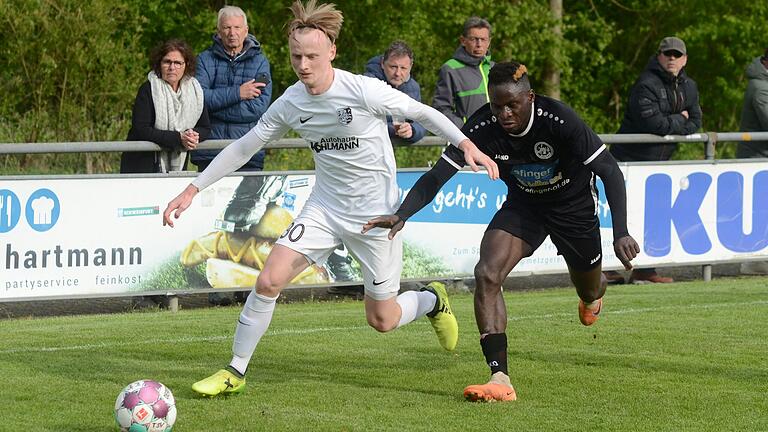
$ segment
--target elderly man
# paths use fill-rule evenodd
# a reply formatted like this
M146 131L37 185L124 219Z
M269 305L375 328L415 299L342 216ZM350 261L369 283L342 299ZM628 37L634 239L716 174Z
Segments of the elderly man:
M432 106L445 115L458 127L462 126L472 113L489 102L487 85L489 71L493 64L488 53L491 35L491 26L487 20L477 17L471 17L465 21L463 32L459 39L460 45L456 50L452 58L443 64L440 70Z
M410 74L413 64L414 53L404 41L394 41L386 50L383 55L375 56L368 61L364 75L376 78L386 82L394 88L406 94L415 100L421 102L420 86L416 80L412 78ZM414 143L422 139L426 133L426 129L414 120L388 116L387 120L389 136L393 139L398 139L408 143Z
M210 115L211 127L211 139L237 139L246 134L259 120L270 104L272 88L270 76L270 65L255 37L249 33L246 15L241 8L234 6L225 6L218 12L217 32L213 37L212 45L198 56L196 74L204 93L204 103ZM278 189L264 184L265 176L249 176L244 179L236 190L224 214L223 220L216 222L218 226L230 231L244 231L260 220L271 197L264 195L268 191ZM200 171L204 170L217 154L218 150L198 150L192 153L191 159ZM238 171L259 171L263 169L265 152L260 150ZM232 301L222 294L214 293L209 296L212 304L227 304Z
M198 56L196 76L204 91L205 105L210 113L212 130L211 139L236 139L241 137L255 125L270 104L272 88L270 76L270 65L255 37L248 33L247 17L241 8L233 6L225 6L219 11L217 25L218 31L213 37L212 45ZM200 150L193 153L192 160L201 172L219 152L214 150ZM264 153L260 152L247 162L241 170L263 170Z
M656 53L649 60L645 68L631 89L625 114L618 133L647 133L659 135L685 135L694 133L702 127L702 115L696 83L686 74L684 68L687 62L687 50L684 41L676 37L667 37L662 40ZM611 147L611 152L618 161L668 161L676 148L678 143L654 143L652 144L616 144ZM654 269L634 269L630 277L630 283L673 283L673 278L658 275ZM623 283L623 276L615 272L607 272L606 276L611 283Z

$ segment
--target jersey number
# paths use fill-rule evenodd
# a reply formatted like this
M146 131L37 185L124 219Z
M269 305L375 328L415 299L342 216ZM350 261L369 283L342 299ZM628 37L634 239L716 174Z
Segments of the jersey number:
M284 238L287 236L289 241L293 242L297 242L303 235L305 231L305 224L296 224L293 221L291 224L279 238Z

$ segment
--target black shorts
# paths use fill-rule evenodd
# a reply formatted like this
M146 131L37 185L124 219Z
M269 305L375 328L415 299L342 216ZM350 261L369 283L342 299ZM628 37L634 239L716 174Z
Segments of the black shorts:
M599 220L596 213L597 195L590 191L564 203L546 204L533 204L512 198L505 202L489 224L486 230L500 229L522 239L531 246L533 252L539 247L548 235L569 266L575 270L588 271L601 263L602 253Z

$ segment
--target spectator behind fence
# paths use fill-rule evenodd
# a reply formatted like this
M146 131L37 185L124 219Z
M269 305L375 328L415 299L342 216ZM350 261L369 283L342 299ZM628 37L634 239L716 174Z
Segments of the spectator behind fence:
M218 11L217 30L212 45L198 56L197 76L205 95L205 104L211 114L212 139L237 139L246 134L259 120L270 104L272 88L269 62L263 53L260 44L249 31L246 15L241 8L234 6L225 6ZM232 231L246 231L261 219L269 199L264 193L269 190L262 176L247 176L240 183L224 213L223 220L218 226L230 226ZM197 150L192 155L192 162L196 164L199 171L203 171L217 154L219 150ZM265 153L262 149L237 171L259 171L263 169ZM208 296L211 304L224 305L233 302L228 294L213 293ZM243 300L244 296L239 293L234 296L236 300Z
M417 81L411 77L410 73L413 65L414 55L410 47L404 41L394 41L386 50L383 55L375 56L368 61L364 75L376 78L386 82L394 88L406 94L415 100L421 102L421 96L420 87ZM390 138L406 143L414 143L422 139L426 133L426 129L420 124L412 120L398 117L387 116L388 131Z
M194 76L195 66L195 56L186 42L177 39L173 39L161 44L153 50L150 56L151 69L146 80L140 87L133 106L131 127L127 139L129 141L151 141L162 147L163 152L124 152L121 158L121 173L144 173L178 171L185 168L187 151L194 150L199 142L207 139L210 132L209 117L203 102L203 91Z
M746 75L748 79L748 83L744 98L740 124L740 131L756 132L763 131L768 131L768 48L763 55L753 60L746 70ZM737 158L768 158L768 141L748 141L740 142L737 147ZM741 274L768 274L768 262L746 262L741 264Z
M701 128L702 113L699 103L698 90L695 81L688 77L684 69L687 62L687 51L684 41L676 37L665 37L661 42L655 55L650 58L645 68L631 89L628 102L623 120L617 134L646 133L660 135L685 135L694 133ZM676 149L678 143L645 143L643 144L615 144L611 146L611 152L618 161L668 161ZM636 269L631 272L629 283L673 283L673 278L661 276L652 268ZM624 277L617 272L605 272L609 283L624 283Z
M195 67L195 57L188 44L180 40L173 39L161 44L153 50L150 56L151 70L148 74L148 80L140 86L133 107L131 128L127 137L127 141L152 141L164 149L160 152L126 152L122 154L120 169L121 173L147 173L176 171L185 169L187 151L194 150L199 142L208 138L210 131L208 114L203 102L203 92L194 75ZM164 305L165 296L146 296L133 298L133 305L140 308Z
M456 50L452 58L443 64L439 71L438 80L432 106L449 118L457 127L461 127L471 114L484 105L489 102L487 86L488 82L488 73L493 63L490 58L489 51L491 36L491 26L487 20L474 16L465 21L462 35L459 37L460 45Z

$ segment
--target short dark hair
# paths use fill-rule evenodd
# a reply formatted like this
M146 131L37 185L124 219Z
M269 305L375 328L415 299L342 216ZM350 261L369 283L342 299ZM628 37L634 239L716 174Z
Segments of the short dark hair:
M161 64L164 56L173 51L179 51L184 59L185 63L185 67L184 76L195 76L196 57L190 46L184 41L180 39L171 39L157 45L150 53L150 65L152 69L158 77L161 77Z
M411 48L403 41L398 40L391 43L384 53L382 61L385 61L391 57L397 57L408 56L413 63L414 59L414 54Z
M489 35L492 33L492 28L490 24L486 19L476 16L472 16L465 21L463 29L463 33L462 33L464 37L468 37L471 29L476 28L484 28L488 29Z
M512 84L522 86L521 90L530 91L530 83L526 66L515 61L497 63L490 69L488 78L489 80L489 85L497 85Z
M766 48L765 52L762 58L763 60L768 61L768 48Z

